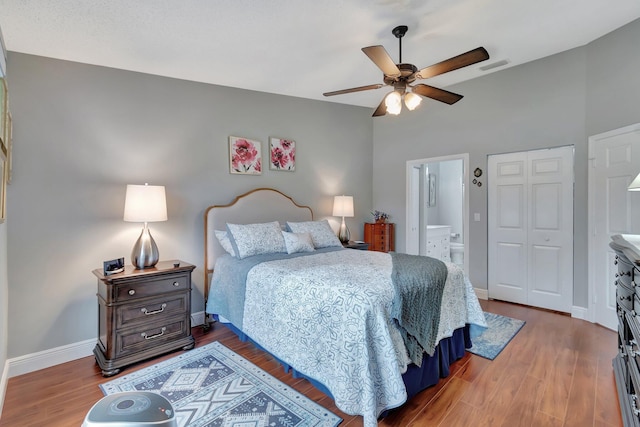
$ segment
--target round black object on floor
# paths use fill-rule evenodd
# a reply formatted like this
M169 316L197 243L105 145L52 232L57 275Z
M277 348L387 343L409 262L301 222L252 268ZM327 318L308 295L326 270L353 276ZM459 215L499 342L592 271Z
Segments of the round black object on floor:
M143 427L147 426L172 427L177 427L177 423L171 403L161 395L149 392L125 392L109 395L103 398L94 405L86 416L81 427Z

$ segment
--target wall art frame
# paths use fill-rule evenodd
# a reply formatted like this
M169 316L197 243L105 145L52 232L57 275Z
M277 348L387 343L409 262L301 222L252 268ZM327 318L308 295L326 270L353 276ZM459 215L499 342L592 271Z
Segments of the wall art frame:
M292 172L295 171L296 165L295 161L296 151L296 142L289 139L270 137L269 148L269 166L271 170Z
M260 141L242 137L229 136L229 166L231 174L254 175L262 175L262 162L261 143Z
M428 176L428 194L427 207L435 207L437 200L437 191L436 174L430 173Z

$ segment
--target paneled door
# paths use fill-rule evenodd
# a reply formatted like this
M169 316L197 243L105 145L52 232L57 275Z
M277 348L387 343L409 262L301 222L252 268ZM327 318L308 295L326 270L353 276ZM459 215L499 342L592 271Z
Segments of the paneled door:
M489 156L488 163L488 273L489 277L488 290L490 298L519 303L571 313L573 297L573 147L561 147L552 149L538 150Z
M594 296L591 300L594 306L593 315L595 322L616 331L618 323L616 312L615 275L618 269L614 264L615 254L609 246L612 234L640 234L640 193L627 191L627 187L640 171L640 123L598 135L589 138L589 158L590 162L589 175L589 266L590 294Z

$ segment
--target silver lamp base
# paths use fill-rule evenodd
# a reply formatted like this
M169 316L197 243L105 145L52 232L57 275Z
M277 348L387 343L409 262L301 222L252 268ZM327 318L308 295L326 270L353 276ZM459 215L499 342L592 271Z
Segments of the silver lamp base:
M146 223L145 223L141 233L134 246L131 253L131 261L133 266L138 269L142 269L152 267L156 265L159 259L159 254L157 246L149 231Z
M339 230L338 237L342 244L343 243L348 243L350 240L350 232L345 222L344 217L342 217L342 222Z

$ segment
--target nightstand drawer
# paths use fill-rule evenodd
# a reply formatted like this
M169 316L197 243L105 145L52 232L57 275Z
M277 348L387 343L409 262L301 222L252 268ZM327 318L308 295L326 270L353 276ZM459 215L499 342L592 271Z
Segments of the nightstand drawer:
M148 324L135 328L130 328L123 330L118 330L116 333L115 347L116 351L115 357L121 357L129 354L143 351L148 349L150 345L157 346L188 336L190 332L189 328L190 324L184 316L170 318L163 322Z
M139 302L116 307L116 328L120 328L132 326L141 323L156 322L173 316L177 314L183 314L187 311L188 301L191 295L188 292L180 294L172 294L149 300L149 299Z
M115 298L115 302L121 302L139 298L150 297L163 294L174 291L183 291L189 289L189 282L190 276L186 275L179 276L173 275L172 277L164 279L157 279L145 281L133 281L130 283L124 283L117 286Z

